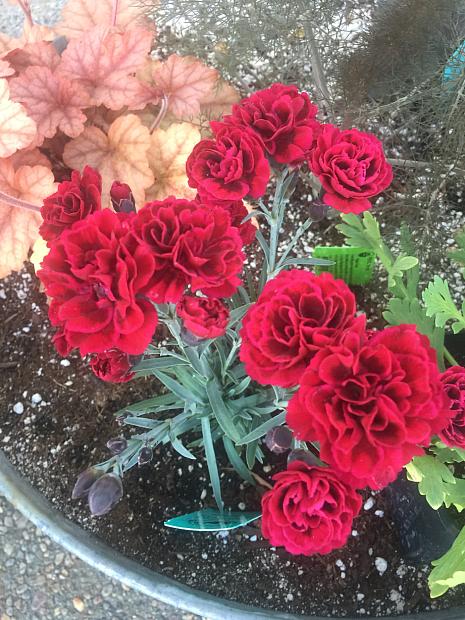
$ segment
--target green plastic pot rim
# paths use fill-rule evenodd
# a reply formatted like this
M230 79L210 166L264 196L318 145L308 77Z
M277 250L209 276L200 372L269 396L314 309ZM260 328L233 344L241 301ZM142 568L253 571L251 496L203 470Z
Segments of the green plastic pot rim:
M4 454L0 450L0 493L29 520L58 544L94 568L130 587L135 590L169 605L214 620L245 620L252 619L275 620L327 620L327 618L313 616L289 614L251 607L210 595L181 584L170 578L144 567L117 552L90 533L66 518L25 479L16 471ZM383 616L384 620L463 620L465 616L465 606L457 608L427 612L411 615ZM344 616L344 620L360 620L360 618L351 618ZM362 616L367 620L380 620L372 617Z

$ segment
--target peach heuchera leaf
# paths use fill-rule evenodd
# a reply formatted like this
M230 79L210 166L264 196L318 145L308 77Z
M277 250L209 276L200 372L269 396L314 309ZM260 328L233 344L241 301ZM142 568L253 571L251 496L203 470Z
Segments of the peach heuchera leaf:
M27 258L29 250L38 237L38 230L42 219L39 213L25 209L11 206L0 200L0 278L8 275L14 270L19 270ZM8 159L0 160L0 190L14 197L22 199L40 206L44 198L53 193L56 187L51 169L43 166L21 166L15 170L12 161Z
M183 57L173 53L165 62L160 63L155 70L154 77L156 84L169 100L169 110L176 118L199 115L201 101L210 95L213 90L218 78L218 72L214 69L208 67L195 57L189 56Z
M30 66L20 76L10 81L11 98L23 104L29 116L36 122L39 139L52 138L56 133L58 129L70 137L75 138L84 130L84 124L88 118L81 110L91 105L89 97L78 85L62 75L54 74L49 68L41 66Z
M239 91L230 84L223 80L219 80L211 92L201 100L201 111L209 120L220 119L222 115L230 113L233 104L238 103L241 98Z
M23 72L30 66L38 65L48 67L52 72L56 69L60 62L61 58L55 47L51 42L44 41L33 43L29 43L20 49L15 49L9 52L5 57L17 73Z
M152 39L152 33L146 29L135 28L122 33L114 32L104 26L97 26L85 34L79 39L72 39L62 54L62 61L58 70L63 75L72 80L77 80L80 86L85 89L91 98L93 106L104 105L113 110L118 110L125 106L131 106L132 99L137 97L139 90L139 82L133 75L144 63L150 51Z
M102 176L103 192L107 203L111 184L115 179L129 184L139 205L143 203L145 194L144 189L153 185L154 178L149 166L147 158L147 152L150 146L150 132L136 115L130 114L117 118L111 125L107 134L96 126L86 127L81 135L67 144L64 150L63 159L66 165L73 169L82 170L86 164L98 170Z
M0 79L0 158L4 158L9 156L19 149L29 146L35 138L37 129L34 121L28 117L23 106L20 104L11 100L9 93L8 83L6 79Z
M11 65L10 64L10 63L5 60L0 60L0 78L2 78L7 77L12 75L16 72L15 71Z
M189 123L173 123L167 130L158 129L153 132L151 139L151 145L147 154L150 166L154 174L155 182L147 191L147 200L160 200L172 194L178 197L191 198L197 193L188 186L186 172L186 161L193 148L199 141L201 137L198 128Z
M35 166L40 165L51 169L52 167L50 160L37 148L32 149L22 150L16 152L12 156L8 158L8 161L12 163L14 168L17 169L21 166Z
M65 5L62 11L62 18L57 27L58 32L70 38L77 38L97 25L110 26L112 23L114 0L69 0ZM134 0L119 0L115 26L124 29L135 26L151 27L153 30L153 24L147 19L142 3L138 3Z

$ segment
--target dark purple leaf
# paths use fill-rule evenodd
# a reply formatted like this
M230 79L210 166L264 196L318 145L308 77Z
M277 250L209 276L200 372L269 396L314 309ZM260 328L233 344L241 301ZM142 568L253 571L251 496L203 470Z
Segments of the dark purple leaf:
M148 463L152 460L153 455L153 451L151 447L147 446L145 446L140 450L138 458L138 465L140 466L144 465Z

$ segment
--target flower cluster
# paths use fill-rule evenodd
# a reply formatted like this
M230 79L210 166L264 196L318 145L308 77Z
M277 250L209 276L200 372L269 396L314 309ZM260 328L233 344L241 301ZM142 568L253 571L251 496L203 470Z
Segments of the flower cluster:
M205 139L198 143L187 160L187 172L190 186L196 188L202 201L236 201L247 197L258 198L264 194L270 177L270 163L297 167L307 162L309 168L322 184L324 203L344 213L359 213L370 208L371 204L369 200L384 191L392 182L392 168L386 161L381 143L374 135L354 129L342 130L331 124L320 124L316 118L318 108L311 102L307 93L299 92L297 87L277 83L266 89L255 93L234 106L231 114L224 117L222 122L210 122L213 138Z
M289 461L287 470L274 476L275 484L262 498L264 536L274 545L282 545L291 553L328 553L346 542L362 502L357 488L380 489L395 479L401 469L439 434L448 445L465 447L465 370L455 366L441 375L430 343L412 324L367 331L365 317L357 315L356 298L345 282L325 273L318 275L302 269L278 267L294 265L294 259L277 261L279 225L283 220L285 199L276 198L270 210L260 201L260 213L270 225L270 243L262 232L257 235L266 258L260 279L250 274L251 290L259 283L259 292L239 290L245 257L244 247L252 243L257 234L246 200L263 197L273 171L284 182L305 164L322 186L318 200L344 213L359 213L371 207L370 200L385 190L392 181L392 171L377 137L354 129L342 130L316 120L317 109L307 94L290 85L276 84L241 101L219 122L211 122L212 137L199 141L185 162L189 185L198 192L193 200L171 197L146 203L138 212L130 186L116 181L109 192L113 210L102 208L100 174L88 167L59 185L58 191L44 202L42 233L50 248L39 275L50 301L50 320L57 331L53 341L64 356L77 347L82 355L90 354L90 365L97 378L122 384L134 377L132 357L143 354L154 336L159 318L166 323L181 351L170 371L180 382L187 377L185 387L168 377L165 386L182 395L180 410L191 416L186 394L196 393L205 434L209 414L215 422L215 442L228 428L228 437L251 437L245 429L252 403L260 403L256 416L287 407L286 428L272 428L268 444L280 454L299 441L318 446L320 459L329 467L313 466L302 457ZM96 479L93 470L80 481L80 494L88 494L94 514L103 514L122 494L114 473ZM111 489L115 499L103 507L98 503L99 488ZM138 459L139 465L152 459L152 448L145 443ZM196 422L185 418L179 426L194 430ZM265 401L270 392L274 399L263 406L253 390ZM225 340L212 346L204 340L221 338ZM202 376L197 384L194 376L200 366ZM240 457L233 447L236 466ZM232 408L226 400L237 398ZM184 345L199 348L186 352Z
M38 274L51 301L49 313L52 324L57 330L54 341L58 350L64 356L77 347L82 355L93 354L91 368L99 378L118 382L131 378L128 356L144 353L153 336L158 323L157 312L154 303L179 302L186 291L200 291L204 297L184 297L177 310L189 330L209 339L225 332L228 317L227 307L217 298L232 296L240 283L244 255L242 250L244 235L250 241L250 230L241 231L243 211L247 212L242 203L224 208L171 197L159 202L150 202L136 214L131 208L132 195L128 186L119 183L113 186L111 194L115 207L123 205L117 213L108 209L100 210L101 186L98 173L87 167L82 176L74 172L71 181L61 183L56 195L46 201L46 234L49 239L50 250ZM54 230L53 240L48 232Z

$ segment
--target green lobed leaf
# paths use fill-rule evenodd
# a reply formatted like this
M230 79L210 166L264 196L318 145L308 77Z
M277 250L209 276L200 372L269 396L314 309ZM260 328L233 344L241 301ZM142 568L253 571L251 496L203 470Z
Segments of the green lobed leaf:
M454 476L445 464L438 459L429 455L419 457L415 457L405 468L409 479L418 483L420 494L425 496L427 501L433 509L437 509L444 503L449 491L447 484L455 484L456 480Z
M436 326L439 327L444 327L449 320L454 320L452 327L454 333L457 333L465 327L465 318L457 308L451 296L448 284L445 280L441 279L439 276L435 276L433 280L423 292L423 301L425 305L427 316L434 317Z
M428 579L430 590L430 594L432 598L439 597L449 589L465 582L465 526L461 531L448 551L440 558L432 562L433 568Z
M410 300L393 297L389 300L386 311L383 312L384 319L391 325L415 324L419 332L428 337L431 345L437 352L438 363L441 369L444 370L444 361L443 357L444 345L444 329L436 327L434 319L427 316L425 308L421 306L417 299Z

